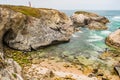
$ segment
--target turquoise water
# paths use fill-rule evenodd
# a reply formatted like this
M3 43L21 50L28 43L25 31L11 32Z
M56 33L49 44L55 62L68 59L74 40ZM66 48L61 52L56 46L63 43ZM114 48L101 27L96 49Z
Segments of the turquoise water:
M74 34L73 34L69 43L65 43L57 45L52 46L49 48L49 52L50 50L51 52L56 54L57 53L59 55L63 54L76 55L76 56L79 55L83 55L88 57L92 57L99 56L97 55L101 53L100 52L104 51L106 47L109 47L105 44L104 40L105 41L106 36L107 36L112 32L116 30L120 27L120 11L91 11L89 12L93 12L103 16L106 16L110 21L111 22L107 24L108 28L108 30L100 31L94 30L90 30L86 28L80 28L81 31ZM65 11L61 10L64 12L69 16L73 14L76 11L72 10L63 10Z

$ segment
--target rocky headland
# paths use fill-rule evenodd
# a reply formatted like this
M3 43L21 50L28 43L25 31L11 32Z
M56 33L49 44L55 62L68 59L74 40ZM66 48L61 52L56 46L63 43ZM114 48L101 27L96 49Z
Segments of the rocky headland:
M56 10L50 9L33 8L21 6L2 6L0 7L1 9L1 29L2 30L1 32L4 36L4 42L10 47L14 49L27 51L36 50L42 47L57 43L69 41L70 38L74 31L74 27L72 26L72 22L69 17L65 14Z
M83 11L77 11L71 16L71 20L72 20L75 27L86 27L93 30L103 30L107 29L107 26L106 25L109 21L106 17L100 16L94 13L87 12Z
M120 58L119 54L118 56L114 55L114 52L109 52L109 54L106 52L101 55L98 60L94 59L87 58L83 56L72 56L66 55L58 56L51 56L52 54L45 52L47 51L41 48L51 45L65 42L69 42L70 39L72 34L77 31L77 28L80 27L85 26L91 29L100 30L108 29L105 25L110 21L107 18L100 16L96 14L87 12L79 11L74 13L70 18L64 13L54 9L39 8L35 8L23 6L22 6L0 5L0 80L109 80L119 80L119 78L114 71L113 66L113 64L119 63L118 62ZM118 67L115 68L118 69ZM37 51L34 50L39 50Z

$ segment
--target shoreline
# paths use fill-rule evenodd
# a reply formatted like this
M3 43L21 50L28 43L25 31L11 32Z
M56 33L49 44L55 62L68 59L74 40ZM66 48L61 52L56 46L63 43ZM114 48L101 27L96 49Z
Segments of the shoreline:
M45 59L43 62L35 64L33 64L29 67L24 67L25 71L27 71L26 75L27 74L28 76L28 74L32 76L33 77L35 77L35 74L38 75L42 74L40 75L46 75L47 73L50 74L49 72L51 71L54 75L59 77L64 78L68 77L72 79L69 80L73 79L78 80L97 80L97 78L95 77L91 77L91 78L86 75L84 75L80 69L80 66L79 65L75 66L68 62L57 62L54 60L49 60ZM32 70L34 70L34 73L32 75L28 73L32 73Z

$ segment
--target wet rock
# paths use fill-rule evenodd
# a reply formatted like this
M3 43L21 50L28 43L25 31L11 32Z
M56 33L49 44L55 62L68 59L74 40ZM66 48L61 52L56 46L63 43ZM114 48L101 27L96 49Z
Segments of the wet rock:
M106 39L106 44L110 46L119 50L120 48L120 29L116 30L116 31L111 33Z
M34 8L22 6L8 6L2 5L4 6L0 6L0 17L1 21L0 26L0 46L2 49L2 41L4 37L4 42L10 47L14 49L26 51L31 51L32 49L36 50L42 47L44 47L50 45L64 42L68 42L69 41L71 36L74 32L75 30L72 23L71 19L65 14L64 13L57 10L52 9Z
M82 11L78 11L76 12L71 16L71 20L72 20L75 27L88 27L89 29L98 30L103 30L107 29L106 25L109 21L106 17L100 16L96 14L88 12Z

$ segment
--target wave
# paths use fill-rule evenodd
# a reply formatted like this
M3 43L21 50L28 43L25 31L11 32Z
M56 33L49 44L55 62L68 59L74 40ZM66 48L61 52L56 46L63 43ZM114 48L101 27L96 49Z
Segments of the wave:
M95 35L89 37L89 38L96 39L103 39L103 37L97 35L97 34L93 34Z
M72 34L72 37L80 37L74 34Z
M104 39L102 36L97 36L99 35L93 34L95 35L88 37L91 38L86 41L91 42L100 41Z
M88 39L87 42L94 42L104 40L102 39Z
M115 21L120 21L120 16L115 16L111 19Z
M110 31L101 31L101 34L104 35L108 35L112 32Z

